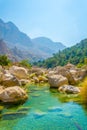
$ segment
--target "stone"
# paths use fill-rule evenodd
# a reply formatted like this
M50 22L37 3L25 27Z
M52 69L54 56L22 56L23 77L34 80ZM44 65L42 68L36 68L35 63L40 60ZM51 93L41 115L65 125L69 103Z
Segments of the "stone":
M58 112L62 111L62 108L58 107L54 106L56 107L49 107L48 110L50 112Z
M27 116L27 112L9 112L2 114L1 118L3 119L1 120L12 120L22 118L26 116Z
M39 110L37 110L34 114L34 118L37 119L42 117L46 115L46 112L43 112Z
M12 66L9 70L9 72L17 77L17 78L22 79L27 79L28 77L28 73L27 69L23 68L24 67Z
M4 87L0 85L0 93L4 88Z
M39 75L38 78L40 83L41 81L46 82L49 80L44 76Z
M75 85L75 84L79 83L79 81L83 79L87 74L86 69L82 69L76 68L77 67L71 64L68 64L64 66L65 67L58 66L53 69L54 73L53 71L54 74L59 74L67 78L68 79L68 83L71 85Z
M2 91L0 93L0 100L5 103L18 103L26 100L28 97L26 93L23 89L18 86L14 86L16 87L10 87L6 88Z
M26 84L30 83L30 81L26 79L23 79L19 80L22 86L26 85Z
M55 69L55 73L58 74L59 74L67 78L68 79L68 83L71 84L76 84L76 82L74 78L68 69L65 68L67 67L58 67Z
M36 76L42 75L46 73L46 70L42 68L34 67L33 68L32 66L31 73L35 73Z
M8 87L13 86L20 86L21 84L19 80L14 76L8 73L4 74L3 73L1 81L1 85Z
M33 77L33 79L35 83L39 83L39 81L38 77L34 76L36 77Z
M68 84L68 79L65 77L61 75L53 75L48 77L48 81L50 85L50 87L54 87L57 88L63 85Z
M80 93L80 89L77 87L70 85L64 85L58 88L59 93L60 92L70 94L75 94Z

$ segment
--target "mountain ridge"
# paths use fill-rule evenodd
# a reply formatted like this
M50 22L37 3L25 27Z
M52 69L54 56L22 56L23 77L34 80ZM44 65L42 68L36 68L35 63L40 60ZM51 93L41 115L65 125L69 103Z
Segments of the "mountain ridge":
M58 51L60 52L53 55L53 56L43 61L40 61L36 63L35 64L41 67L52 68L58 66L63 66L67 64L68 62L73 64L76 65L80 66L86 63L87 65L87 39L82 40L80 43L78 43L75 45L71 47L67 48L62 51Z
M52 54L58 52L60 50L62 50L66 47L63 44L59 43L56 43L49 39L50 38L42 37L42 39L38 37L39 38L36 38L41 40L38 45L38 41L37 43L36 39L32 39L25 33L20 31L18 27L12 22L11 21L7 22L4 22L1 18L0 20L0 39L3 39L6 43L9 49L11 49L14 54L14 56L16 55L20 60L26 58L26 59L30 59L33 60L31 59L38 60L45 59L52 56ZM15 50L15 46L21 53L21 57L20 58L20 54L16 52L18 51ZM45 43L44 41L45 39ZM56 48L55 46L56 44ZM60 44L60 47L59 45Z

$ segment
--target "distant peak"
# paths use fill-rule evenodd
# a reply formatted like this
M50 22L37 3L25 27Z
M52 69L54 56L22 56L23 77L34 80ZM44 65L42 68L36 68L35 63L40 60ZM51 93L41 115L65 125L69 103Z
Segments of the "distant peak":
M14 25L13 22L9 21L5 24Z
M9 21L5 24L9 26L10 26L10 27L15 29L18 30L17 26L13 23L14 22Z
M0 17L0 23L4 23L4 22Z
M53 42L51 39L44 36L40 36L42 37L37 37L31 40L36 40L40 41L40 40Z

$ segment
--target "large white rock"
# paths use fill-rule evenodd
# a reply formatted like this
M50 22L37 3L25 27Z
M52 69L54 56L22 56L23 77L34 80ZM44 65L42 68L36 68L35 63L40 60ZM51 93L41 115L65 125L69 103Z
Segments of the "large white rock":
M86 69L80 69L75 66L71 64L67 64L66 66L62 67L58 66L53 69L54 73L55 74L59 74L67 78L69 83L69 84L73 85L76 84L81 80L87 75L87 73Z
M50 87L56 87L57 88L63 85L68 84L68 79L65 77L61 75L53 75L48 77L48 81L50 85Z
M70 85L64 85L58 88L58 90L59 92L71 94L75 94L80 92L80 89L77 87Z
M18 102L25 101L28 97L25 91L21 88L17 86L13 87L9 87L0 92L0 100L5 103L9 102L10 103L17 103Z
M45 74L47 71L47 70L43 68L33 67L32 68L30 71L30 73L35 73L36 76L37 74L37 76Z
M14 76L9 73L5 73L7 74L3 74L1 78L1 83L2 85L7 87L14 86L20 86L21 84L19 80Z
M28 77L28 73L27 69L23 68L24 67L12 66L9 70L9 72L17 77L17 78L22 79L26 79Z

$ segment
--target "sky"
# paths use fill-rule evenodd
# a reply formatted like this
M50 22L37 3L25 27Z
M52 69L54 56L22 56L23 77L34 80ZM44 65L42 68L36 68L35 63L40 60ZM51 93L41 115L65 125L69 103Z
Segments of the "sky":
M30 38L36 38L34 37L44 36L49 38L56 42L61 42L67 46L71 46L79 42L83 39L87 38L87 0L0 0L0 18L6 22L11 21L22 31L27 34Z

